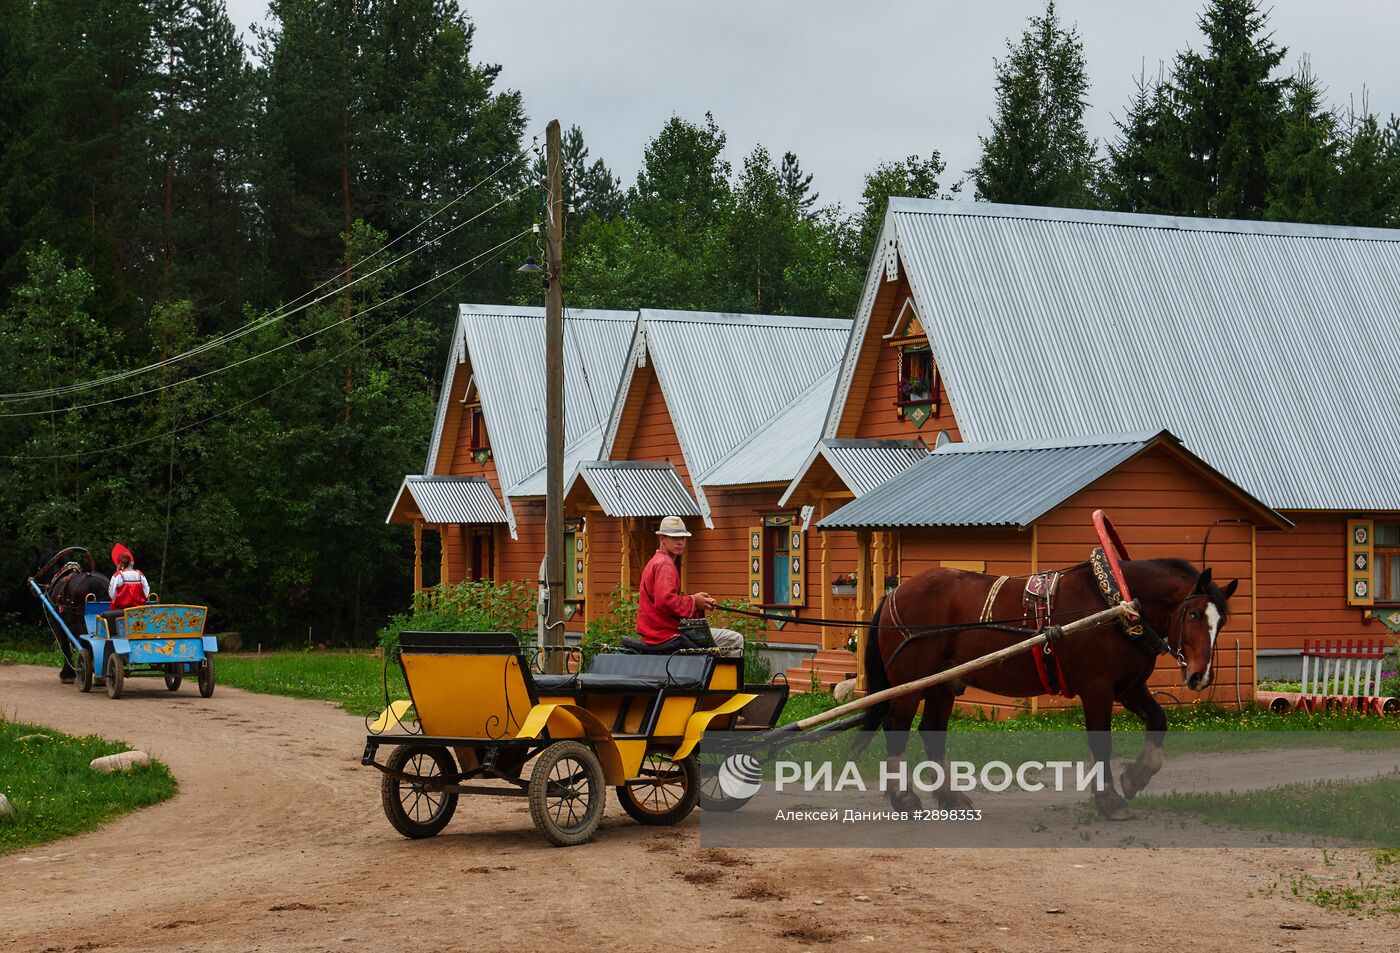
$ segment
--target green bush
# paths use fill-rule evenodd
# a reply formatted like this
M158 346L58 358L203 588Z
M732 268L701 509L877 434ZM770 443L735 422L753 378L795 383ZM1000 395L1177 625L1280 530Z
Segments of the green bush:
M394 616L379 634L379 643L387 655L397 650L401 633L407 631L510 631L522 640L530 637L535 628L536 588L518 580L497 584L483 580L439 586L415 593L411 610Z
M610 593L607 611L589 618L581 643L583 654L583 664L585 668L605 646L618 646L622 637L636 637L636 624L638 608L638 595L636 590L619 586Z
M724 611L726 609L738 608L749 609L749 604L726 599L713 611L721 617L712 619L712 624L739 632L745 639L744 679L747 684L765 684L771 679L771 668L767 658L760 652L760 645L767 641L769 624L766 620Z

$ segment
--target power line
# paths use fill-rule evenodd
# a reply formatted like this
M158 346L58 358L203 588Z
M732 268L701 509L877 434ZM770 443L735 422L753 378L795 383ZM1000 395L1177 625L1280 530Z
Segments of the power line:
M251 398L195 421L151 436L121 444L106 446L100 449L61 454L43 455L10 455L5 458L14 461L42 461L79 458L124 450L167 438L205 424L239 410L299 381L329 365L400 324L486 266L508 247L530 233L533 229L526 229L481 254L498 253L428 298L400 317L378 329L305 371ZM434 276L430 281L436 281L476 260L479 255Z
M14 402L62 396L115 383L158 370L224 345L286 318L342 293L357 284L419 252L519 196L531 187L527 184L474 216L450 228L395 259L305 303L271 312L234 330L202 343L186 351L139 368L122 371L89 381L26 392L0 393L0 402ZM433 219L486 183L497 177L511 164L524 155L528 148L523 149L490 175L416 225L359 262L293 300L294 304L314 294L355 268L375 258L391 245Z
M0 414L0 419L7 419L53 415L105 406L154 394L213 376L249 363L268 355L296 345L353 321L424 287L442 276L437 275L403 291L322 327L249 356L192 376L144 390L103 400L57 408ZM501 247L497 245L475 257L454 267L445 274L471 263Z

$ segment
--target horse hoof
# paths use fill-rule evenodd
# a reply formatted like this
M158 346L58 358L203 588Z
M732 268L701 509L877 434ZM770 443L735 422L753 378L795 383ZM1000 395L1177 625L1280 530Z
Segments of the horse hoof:
M1106 820L1120 821L1131 820L1135 816L1124 801L1114 793L1110 796L1102 797L1096 797L1095 802L1097 813Z
M911 791L891 791L890 796L890 801L893 808L897 810L908 811L916 811L922 809L922 802L918 795Z
M1120 777L1120 785L1124 797L1128 799L1134 798L1141 788L1137 783L1131 769L1124 771Z

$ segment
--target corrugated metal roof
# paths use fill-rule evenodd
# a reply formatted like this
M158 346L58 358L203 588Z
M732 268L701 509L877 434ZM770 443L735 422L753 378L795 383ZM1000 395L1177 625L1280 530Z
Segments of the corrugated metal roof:
M817 318L642 310L641 315L646 340L688 468L692 474L706 474L748 438L768 424L799 397L808 394L813 382L841 362L851 327L850 320ZM799 461L811 446L797 450ZM813 442L819 434L819 425L810 433Z
M1185 445L1246 490L1277 509L1400 510L1400 454L1379 450L1381 440L1400 431L1400 402L1394 398L1394 346L1400 338L1400 231L1192 219L895 198L888 218L965 441L1041 440L1084 433L1171 429ZM832 404L838 408L850 386L848 369ZM868 306L859 317L858 337L869 319Z
M790 481L802 465L803 458L820 436L825 410L829 404L839 368L839 363L833 365L790 403L699 478L701 486L727 486Z
M830 440L822 442L821 451L849 489L859 497L896 476L927 457L929 451L921 441L875 440Z
M1077 446L1034 447L1018 445L991 448L956 444L945 445L900 474L819 521L818 529L833 529L1005 525L1026 526L1080 490L1146 448L1155 438L1151 434L1116 438L1086 438Z
M406 522L405 492L425 522L435 524L491 524L507 522L506 514L487 481L480 477L465 477L412 475L406 477L385 522Z
M606 515L613 517L628 516L701 516L698 504L685 487L672 465L631 462L593 462L583 464L570 482L566 497L573 492L574 485L580 478L584 481Z
M492 454L505 497L542 495L546 462L545 325L543 308L476 305L461 305L455 334L453 359L449 359L449 377L445 379L429 459L430 468L437 455L450 389L450 375L464 355L469 357L491 440ZM576 451L575 461L596 456L600 430L612 405L636 319L636 312L565 309L565 443Z

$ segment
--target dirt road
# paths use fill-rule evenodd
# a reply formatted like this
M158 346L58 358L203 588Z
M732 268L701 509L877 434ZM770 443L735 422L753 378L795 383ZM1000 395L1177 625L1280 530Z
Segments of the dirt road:
M1364 919L1321 909L1287 895L1287 873L1306 870L1329 880L1349 878L1360 858L1346 851L1328 867L1318 850L710 850L699 847L697 815L672 829L642 829L611 804L596 842L579 848L550 849L533 830L523 803L464 798L451 825L436 839L411 843L393 832L379 809L377 773L359 766L363 723L326 704L221 689L206 701L189 689L170 696L152 680L137 681L120 702L58 685L53 670L0 665L0 709L7 717L125 741L167 762L181 785L173 800L116 821L94 833L0 859L0 948L17 953L104 950L327 951L748 950L785 951L869 944L869 949L921 951L1319 950L1395 949L1395 919ZM1268 890L1284 874L1284 890Z

